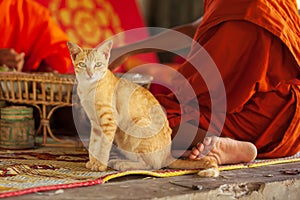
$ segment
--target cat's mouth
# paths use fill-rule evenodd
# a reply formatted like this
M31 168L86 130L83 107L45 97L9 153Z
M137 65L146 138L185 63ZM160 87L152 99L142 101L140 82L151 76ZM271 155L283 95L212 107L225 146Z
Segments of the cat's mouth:
M85 80L88 81L98 80L102 78L102 76L98 74L94 74L92 75L87 75L85 76Z
M77 81L80 81L89 82L93 80L95 80L95 76L90 77L89 75L82 75L84 76L80 75L77 75L76 77Z
M93 75L88 75L86 78L89 80L91 80L95 78L95 76Z

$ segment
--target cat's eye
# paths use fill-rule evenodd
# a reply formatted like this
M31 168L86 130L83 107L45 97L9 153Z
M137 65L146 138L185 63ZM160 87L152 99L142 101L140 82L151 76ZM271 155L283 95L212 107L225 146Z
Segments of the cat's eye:
M79 62L78 66L79 65L81 67L86 67L86 64L83 62Z
M104 63L98 62L95 64L95 67L101 67L103 64Z

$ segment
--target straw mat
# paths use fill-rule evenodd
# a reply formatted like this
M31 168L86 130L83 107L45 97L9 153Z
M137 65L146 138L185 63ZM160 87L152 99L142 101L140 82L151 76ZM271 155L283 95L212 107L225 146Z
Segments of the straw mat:
M75 150L57 150L53 151L45 149L43 150L13 151L8 151L6 150L0 151L0 198L15 196L36 192L52 190L63 189L102 184L112 179L128 175L141 175L159 177L167 177L194 174L198 172L198 170L176 170L166 169L150 171L145 170L121 171L92 172L85 168L85 163L88 159L88 154L85 149ZM243 164L222 166L220 168L221 171L228 170L239 169L264 166L273 164L277 164L300 161L300 156L297 155L292 157L277 159L255 161L255 162Z

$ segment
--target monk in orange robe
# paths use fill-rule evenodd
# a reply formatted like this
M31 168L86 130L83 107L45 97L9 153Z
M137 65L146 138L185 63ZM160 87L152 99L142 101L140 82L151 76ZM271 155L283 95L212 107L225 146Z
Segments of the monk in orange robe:
M187 155L192 159L207 155L215 158L219 164L226 164L252 161L255 157L262 158L273 158L293 155L300 151L300 112L300 21L295 0L205 0L205 12L194 37L195 42L192 46L190 53L186 62L177 69L186 79L195 92L195 96L184 95L184 88L180 90L183 100L179 101L174 93L155 95L166 111L173 133L173 148L177 149L189 147L194 147ZM193 60L201 59L203 55L203 49L208 53L220 74L221 80L224 84L225 95L210 96L210 90L218 90L220 83L216 82L213 88L208 88L204 79L192 63ZM212 119L212 102L226 99L226 111L218 114L226 116L223 125L218 118ZM200 115L195 119L195 112L199 107ZM209 136L207 135L221 135L221 137ZM139 42L139 48L144 42ZM167 42L167 38L160 41ZM214 75L207 78L214 79ZM188 32L184 28L182 32ZM178 131L179 127L184 131ZM195 24L191 24L192 29ZM199 48L199 43L203 48Z
M66 35L52 19L47 9L33 0L2 0L0 3L0 28L1 32L0 49L0 65L5 65L11 68L14 68L18 71L32 72L33 71L56 71L62 73L71 72L71 62L66 43L68 39Z
M221 132L221 136L252 143L256 146L259 158L273 158L293 155L300 151L300 140L299 136L300 128L300 75L300 22L296 2L292 0L226 0L205 0L205 12L201 23L194 38L208 53L216 64L224 83L227 101L226 119ZM179 72L187 78L194 89L197 96L201 114L199 120L199 125L201 129L207 130L211 121L211 98L204 80L188 61L179 68ZM160 102L167 110L169 122L174 129L180 125L182 119L189 119L190 112L182 112L174 94L170 94L158 97ZM190 158L195 159L211 141L205 141L199 145L195 144L203 139L203 132L199 131L193 143L197 148L193 148ZM224 137L223 142L230 144L228 148L234 152L227 153L235 154L244 144L238 144L238 148L234 147L237 143ZM190 58L197 57L200 49L192 48ZM215 155L213 151L210 155L217 157L222 155L224 148L215 151L221 155ZM216 148L222 148L222 138ZM226 159L220 163L226 163ZM187 136L178 137L182 138Z

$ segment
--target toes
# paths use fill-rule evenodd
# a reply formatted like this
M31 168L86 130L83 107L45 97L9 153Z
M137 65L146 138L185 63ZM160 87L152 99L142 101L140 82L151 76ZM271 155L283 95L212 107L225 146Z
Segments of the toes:
M216 138L210 137L205 137L202 143L199 143L193 148L189 157L191 159L195 159L200 158L205 156L210 152L213 147L214 143L214 139Z
M202 157L201 153L204 149L204 145L202 143L198 143L192 150L190 154L189 158L194 160L195 159L200 158L198 157Z
M190 155L189 158L193 160L197 158L200 153L200 152L195 146L192 150Z
M203 151L204 149L204 145L202 143L198 143L196 147L199 152L199 153Z
M206 146L210 146L212 142L212 137L205 137L203 141L203 144Z

